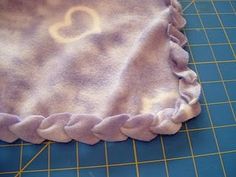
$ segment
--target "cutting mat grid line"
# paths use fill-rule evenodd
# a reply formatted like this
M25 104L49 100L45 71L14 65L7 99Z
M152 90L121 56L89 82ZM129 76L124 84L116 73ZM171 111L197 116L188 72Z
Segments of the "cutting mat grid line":
M205 27L204 29L204 24L202 18L199 13L199 11L196 4L194 4L194 9L195 7L197 14L198 19L199 17L199 21L201 25L202 27L203 25L203 33L201 34L205 34L205 38L208 44L209 44L210 50L212 54L214 61L217 61L216 58L214 51L212 47L207 33ZM222 159L222 155L220 153L218 156L220 162L221 168L220 173L221 171L221 176L222 176L226 177L227 175L226 174L225 167L224 163ZM219 153L220 151L220 150L217 137L216 138L216 133L214 128L212 128L212 132L214 139L215 144L216 142L216 148ZM209 117L210 123L212 125L213 125L212 118L209 109L208 105L206 103L207 113ZM221 72L219 68L218 63L215 64L218 72L219 72L220 79L223 83L223 78ZM204 89L202 89L202 94L204 98L204 101L207 102L205 94ZM224 90L226 93L228 101L230 101L229 98L229 97L224 83ZM216 13L218 13L213 2L211 2L214 9ZM190 53L192 56L193 61L195 61L191 51L191 47L190 49ZM197 73L199 74L199 72L196 66L197 65L194 65ZM234 114L231 103L230 102L230 106L231 110L233 113ZM220 20L218 14L217 15L217 16L220 22ZM201 82L201 78L199 78L200 84ZM225 32L224 30L224 33L226 36ZM198 176L198 174L195 175ZM234 117L235 119L235 114ZM219 167L218 169L220 169ZM222 23L221 24L222 26Z
M127 141L114 143L102 142L92 146L72 141L66 144L51 142L47 141L39 145L35 145L19 140L12 144L0 142L0 177L12 177L16 176L23 177L111 177L180 177L184 176L191 177L203 177L207 176L218 177L235 177L236 171L236 73L236 0L180 0L184 10L184 16L187 20L187 24L183 31L188 39L188 43L185 48L190 53L190 60L189 67L195 71L199 77L199 81L202 85L202 93L200 99L202 109L202 113L196 118L185 123L178 134L171 136L160 136L150 142L144 142L128 139Z

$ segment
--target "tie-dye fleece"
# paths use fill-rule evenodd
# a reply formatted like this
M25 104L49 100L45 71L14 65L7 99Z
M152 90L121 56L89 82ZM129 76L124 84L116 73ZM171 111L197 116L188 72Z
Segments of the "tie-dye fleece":
M201 111L198 101L200 89L196 74L187 67L188 59L188 54L182 47L186 42L186 37L178 30L185 25L185 21L181 14L181 7L177 0L68 0L39 0L35 1L13 0L0 0L0 140L12 142L19 138L32 143L40 143L46 139L62 142L67 142L73 139L90 144L94 144L100 140L113 141L122 141L128 137L147 141L152 139L159 134L174 134L180 129L182 122L194 117Z

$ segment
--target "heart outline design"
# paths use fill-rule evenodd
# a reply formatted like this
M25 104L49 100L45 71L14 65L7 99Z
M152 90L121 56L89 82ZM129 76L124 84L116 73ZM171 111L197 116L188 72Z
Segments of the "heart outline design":
M63 21L55 23L49 27L48 31L53 39L60 43L70 43L78 40L91 34L98 33L102 32L101 31L100 24L100 20L99 16L96 11L92 9L85 6L76 6L71 8L66 12L66 13ZM71 26L72 24L72 18L71 18L73 13L77 12L80 11L86 13L91 17L92 17L93 25L92 29L86 31L80 34L73 37L64 37L60 35L59 30L64 27Z

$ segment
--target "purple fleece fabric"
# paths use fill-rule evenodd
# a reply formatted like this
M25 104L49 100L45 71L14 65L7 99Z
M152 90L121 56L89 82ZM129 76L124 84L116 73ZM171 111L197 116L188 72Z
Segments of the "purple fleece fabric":
M179 30L186 24L185 20L181 15L181 7L177 0L65 0L40 0L34 1L12 0L13 1L4 0L0 2L0 139L7 142L12 142L19 138L32 143L41 143L46 139L59 142L68 142L72 139L89 144L94 144L101 140L110 141L123 141L129 137L140 140L148 141L154 138L159 134L174 134L179 130L183 122L194 117L200 113L200 107L198 101L200 93L200 87L195 73L187 67L189 57L187 52L182 47L186 42L186 38Z

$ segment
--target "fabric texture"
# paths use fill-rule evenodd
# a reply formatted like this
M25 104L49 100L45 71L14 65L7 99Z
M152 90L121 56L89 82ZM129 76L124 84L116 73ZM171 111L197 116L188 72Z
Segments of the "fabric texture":
M174 134L180 129L183 122L194 117L200 113L200 106L198 102L201 87L197 81L197 76L188 66L189 55L182 47L187 41L186 37L179 31L187 23L181 14L181 7L177 0L65 0L41 0L37 1L1 0L0 5L0 139L7 142L12 142L19 138L25 141L33 143L42 143L45 139L60 142L68 142L73 139L88 144L94 144L101 140L110 141L123 141L129 137L140 140L148 141L154 138L159 134Z

